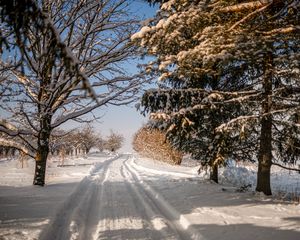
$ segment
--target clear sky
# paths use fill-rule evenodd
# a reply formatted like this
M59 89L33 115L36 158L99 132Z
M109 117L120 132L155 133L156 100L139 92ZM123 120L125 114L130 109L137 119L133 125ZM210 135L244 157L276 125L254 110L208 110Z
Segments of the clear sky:
M121 106L117 107L113 106L106 107L102 107L92 112L97 116L104 116L99 120L92 124L96 132L100 132L103 137L109 135L111 130L121 134L125 137L126 141L121 151L132 151L131 143L133 134L145 123L148 121L135 109L135 103L128 106ZM134 14L138 16L143 20L150 18L154 16L156 12L158 7L149 6L149 4L144 0L127 0L130 5L130 9ZM60 127L63 129L71 129L79 127L79 124L72 121L68 121ZM135 64L127 64L126 67L128 72L135 73L136 69ZM5 115L5 112L1 112L1 115Z
M142 116L135 108L134 104L131 106L120 106L118 107L112 106L105 108L100 108L94 112L98 115L106 114L99 121L94 123L93 125L97 131L101 132L105 136L109 134L111 129L112 130L122 134L126 138L125 143L121 151L132 151L131 143L133 134L145 123L147 122L147 119ZM151 7L143 0L138 0L136 1L132 1L131 7L132 11L144 19L146 19L154 16L156 12L157 7ZM130 71L136 71L133 66Z

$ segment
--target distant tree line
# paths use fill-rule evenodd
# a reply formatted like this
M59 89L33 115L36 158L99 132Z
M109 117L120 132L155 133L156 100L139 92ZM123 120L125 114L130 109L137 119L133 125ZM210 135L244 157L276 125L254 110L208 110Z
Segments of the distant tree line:
M103 137L100 133L97 133L94 128L89 125L85 125L85 126L77 130L73 130L67 131L59 129L55 129L55 130L51 136L50 143L49 142L50 155L53 157L62 155L68 156L72 156L85 155L89 153L92 148L96 149L101 152L106 150L111 152L115 152L119 150L122 146L124 141L124 137L120 134L116 133L112 131L107 137ZM6 146L0 144L0 157L6 157L10 156L13 157L22 154L17 148Z

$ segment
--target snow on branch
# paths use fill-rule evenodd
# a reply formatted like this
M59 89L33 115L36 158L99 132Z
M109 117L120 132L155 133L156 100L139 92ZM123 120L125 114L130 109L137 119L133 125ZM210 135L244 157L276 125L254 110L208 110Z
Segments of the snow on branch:
M8 121L4 119L0 119L0 126L1 126L7 129L12 131L16 131L18 130L17 127L12 124L8 122L6 122Z
M259 96L260 98L261 93L251 94L253 95L242 96L235 98L224 100L224 96L220 95L222 94L211 93L202 99L200 104L196 104L192 106L184 108L182 108L178 111L173 111L172 113L158 112L152 112L150 115L150 119L154 119L159 120L157 119L168 120L181 116L184 117L188 114L191 114L196 111L208 109L213 109L217 107L221 107L225 105L225 104L240 103L247 101L251 99L258 99ZM243 116L234 119L227 123L220 126L220 130L226 127L227 126L232 124L241 120L245 120L247 118L256 118L261 117L260 115L254 116L254 115L250 117L248 115L247 117ZM190 121L186 121L190 124L194 123Z
M300 173L300 168L295 168L287 167L278 163L277 163L273 161L272 164L273 165L278 166L282 168L287 170L296 171Z
M171 90L162 89L158 90L151 90L147 92L144 96L143 102L150 106L146 107L153 111L157 111L156 107L158 104L160 109L164 108L164 111L170 111L169 106L171 106L170 99L180 99L183 101L177 101L176 106L180 111L175 111L172 108L172 116L177 117L175 116L183 115L197 111L207 109L212 109L217 107L221 107L226 104L241 104L247 101L256 99L256 100L260 98L262 93L259 91L255 90L236 92L230 92L213 90L199 89L173 89ZM191 103L188 107L183 103L187 101ZM163 99L165 99L164 103L159 102Z
M258 33L262 33L266 35L283 34L287 34L297 32L299 33L300 31L300 27L299 25L295 26L292 25L290 26L280 28L272 29L271 31L261 32L257 31Z
M17 142L10 139L8 139L0 137L0 145L9 147L13 147L21 151L27 155L33 158L34 158L34 153L32 151L22 144Z
M256 120L260 118L262 116L258 115L251 115L247 116L240 116L229 121L229 122L221 124L220 126L216 128L216 131L219 132L227 132L230 126L236 124L241 123L239 122L244 122L252 120Z
M260 8L254 11L247 15L243 18L237 22L231 27L230 27L228 31L231 31L235 29L236 27L244 22L255 15L263 11L269 7L272 3L272 0L271 3L268 4L263 6Z
M102 99L100 99L92 105L88 107L82 108L80 110L76 111L76 110L71 113L65 115L61 117L58 117L51 126L52 128L56 128L57 127L63 123L71 119L74 119L92 111L97 108L104 105L109 103L112 104L111 101L118 101L126 100L125 97L121 97L122 95L123 94L138 87L141 84L137 81L133 82L127 86L119 89L115 89L115 91L111 92L111 95L109 95ZM118 97L120 97L123 99L118 99Z
M0 132L3 132L10 136L14 137L20 135L33 135L33 133L31 131L27 130L22 130L17 128L11 124L6 122L4 121L6 120L0 120Z
M239 124L242 122L244 123L249 121L262 119L263 117L267 117L267 116L285 113L285 114L289 112L286 108L282 108L284 109L274 110L267 113L244 116L240 116L236 118L230 120L229 122L221 124L220 126L216 128L217 133L218 132L222 132L227 131L229 127L235 124ZM296 112L300 111L300 107L296 108L291 108L290 111L292 112ZM298 125L293 125L296 126Z
M273 120L274 122L278 124L283 125L290 127L295 127L300 129L300 123L296 123L291 121L281 120Z
M53 22L48 15L51 14L41 10L37 2L32 0L25 0L21 1L5 1L1 2L2 14L5 14L1 20L7 23L11 29L10 34L14 34L15 42L14 44L20 48L21 57L24 61L24 56L27 55L27 48L26 43L28 39L32 38L33 34L40 35L49 35L51 44L47 50L48 52L53 51L55 52L55 56L62 61L67 73L71 76L75 75L78 81L81 82L87 92L96 100L94 91L90 84L89 80L85 73L80 70L80 62L74 55L67 45L62 40L58 31ZM32 63L29 59L27 63ZM32 32L34 28L36 32ZM3 40L7 42L7 39ZM2 33L1 38L2 40Z
M245 3L242 3L231 6L226 7L221 9L220 11L223 12L227 13L238 12L250 10L254 10L265 6L273 3L273 0L261 0L257 1L253 1Z
M60 49L61 53L61 57L62 57L68 72L72 77L74 70L78 78L78 80L82 81L83 87L86 89L93 99L97 101L97 98L93 88L90 85L89 79L88 78L85 73L80 70L79 61L72 53L72 52L61 40L58 32L51 20L42 12L40 12L41 16L44 20L47 28L51 31L54 38L53 40L57 43L56 44L57 48Z
M258 94L261 91L256 90L240 91L234 91L228 92L230 91L211 90L202 88L188 88L186 89L150 89L146 91L149 93L156 94L167 93L165 94L180 93L206 93L207 95L212 94L217 94L226 96L231 97L236 97L246 95Z

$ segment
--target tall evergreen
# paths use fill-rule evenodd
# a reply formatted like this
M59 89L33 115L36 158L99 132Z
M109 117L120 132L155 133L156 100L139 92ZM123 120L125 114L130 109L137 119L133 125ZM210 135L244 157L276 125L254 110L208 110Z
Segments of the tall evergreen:
M271 195L270 178L271 164L289 161L295 162L298 158L298 139L291 132L300 127L294 117L299 113L299 52L299 31L300 3L296 1L240 1L234 0L226 1L218 0L212 1L202 0L172 0L162 3L156 18L132 37L144 50L146 54L154 56L155 60L149 63L145 70L160 75L160 88L146 92L141 103L156 123L167 130L173 143L189 148L191 152L209 152L213 149L210 159L233 157L253 160L258 159L258 177L256 190ZM285 141L284 136L291 136L292 141ZM218 155L218 149L223 153ZM200 145L192 147L195 143Z

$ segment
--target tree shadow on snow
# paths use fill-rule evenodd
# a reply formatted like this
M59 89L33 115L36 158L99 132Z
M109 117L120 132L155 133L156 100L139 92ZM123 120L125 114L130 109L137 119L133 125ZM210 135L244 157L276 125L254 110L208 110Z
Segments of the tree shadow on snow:
M48 185L44 187L34 186L16 187L4 186L0 186L0 220L11 220L21 218L45 218L52 214L53 209L57 207L58 202L63 200L68 193L69 195L78 183L64 183L62 184L56 184Z
M255 198L252 193L238 193L234 191L223 191L222 186L206 182L193 180L152 178L144 183L133 181L130 172L123 169L122 173L124 178L124 182L116 182L109 179L104 182L105 176L101 176L93 182L86 179L79 183L50 184L43 188L34 186L22 187L14 187L0 186L0 228L8 226L12 228L17 227L23 223L35 228L39 226L43 229L39 239L70 239L75 236L79 239L117 240L122 239L191 239L186 233L194 234L193 239L221 240L275 240L279 239L294 240L300 239L300 232L285 229L275 223L273 227L258 226L253 224L231 224L225 221L224 225L210 224L195 224L184 230L174 230L176 226L175 222L180 222L181 215L168 211L157 199L163 199L174 209L182 214L191 214L204 209L203 217L209 215L214 208L225 207L230 211L230 207L243 211L243 208L260 207L272 203L272 199L267 201ZM289 225L297 226L300 221L300 217L290 217L282 219ZM41 225L34 225L47 220L52 222ZM108 168L109 164L103 164L102 168ZM148 186L155 191L150 194ZM201 219L201 223L205 223L205 219ZM156 197L155 192L160 193ZM274 211L271 207L268 211Z
M79 233L79 239L96 239L101 240L118 239L190 239L189 235L184 232L194 234L200 233L192 239L225 240L232 240L236 239L241 240L269 240L281 239L294 240L299 239L299 231L281 229L275 221L274 227L257 226L254 224L236 224L224 223L224 225L210 224L198 224L192 226L196 233L193 233L191 229L175 231L176 226L174 223L179 222L182 215L165 211L165 207L158 203L156 199L161 197L150 195L147 189L143 189L139 183L133 182L113 182L107 181L102 185L88 186L94 191L87 191L88 195L80 202L75 202L67 203L64 208L69 208L74 209L74 212L68 212L60 211L61 216L56 217L65 220L50 224L50 230L48 229L41 234L41 239L47 239L51 236L57 239L70 239L72 235L72 231L67 230L72 223L72 218L66 215L71 214L75 220L77 229ZM213 208L224 207L228 207L229 212L231 207L237 207L234 211L243 211L243 208L248 209L256 206L261 207L271 202L254 199L250 193L223 192L219 186L206 184L201 188L201 183L194 184L195 188L183 191L184 186L177 186L176 182L168 183L163 181L157 182L147 182L176 210L182 214L188 214L203 210L207 211L198 217L204 217L215 213ZM289 218L281 220L297 229L295 225L295 220L299 222L299 218ZM168 221L161 225L155 226L154 222L158 219L165 219ZM74 195L85 195L85 192L81 192ZM212 187L207 194L207 187ZM271 208L267 211L271 212L275 210ZM222 222L222 216L220 216L220 222ZM178 199L182 199L181 203ZM228 214L236 214L228 212ZM201 222L205 222L204 218Z
M300 217L287 217L289 218L284 218L284 220L289 221L291 221L299 224L299 229L300 227Z
M299 240L299 231L278 229L269 227L257 226L250 224L238 224L226 225L204 224L202 225L193 225L192 227L198 231L198 234L191 234L190 239L189 237L183 238L169 234L169 235L160 234L160 231L154 232L153 230L145 229L126 229L110 230L98 232L98 238L93 238L99 240L119 240L124 239L128 240L149 239L184 239L207 240L283 240L281 239L290 240ZM185 231L189 232L189 228Z
M194 225L192 227L197 229L199 233L198 238L197 237L194 239L205 240L221 240L219 239L226 240L279 240L283 239L288 240L298 240L300 235L299 231L275 228L272 227L258 226L251 224L231 224L227 225L205 224L199 225Z

